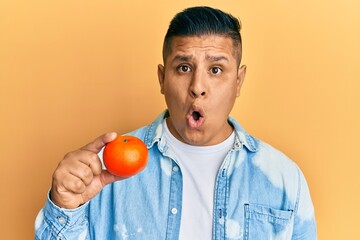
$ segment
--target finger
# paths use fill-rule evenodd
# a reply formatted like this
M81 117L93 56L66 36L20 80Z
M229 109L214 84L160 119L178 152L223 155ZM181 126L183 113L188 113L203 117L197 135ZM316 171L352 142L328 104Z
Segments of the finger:
M89 167L90 167L94 175L98 175L100 174L102 169L102 165L97 153L92 152L84 149L80 149L73 152L67 153L64 158L64 160L59 163L59 167L58 168L62 169L66 169L69 173L73 168L77 168L75 166L79 167L80 166L75 164L79 163L81 163Z
M63 177L62 185L63 187L66 191L74 193L79 194L83 193L86 189L86 186L83 181L79 178L71 174L68 174Z
M81 148L82 150L86 150L90 151L94 153L98 153L107 143L113 141L117 136L118 135L114 132L109 132L111 133L107 133L97 138L92 142L88 144Z
M101 173L102 169L102 165L99 157L98 154L84 150L81 150L81 154L79 157L79 161L89 167L90 167L91 171L92 171L93 175L98 175Z
M92 179L93 181L94 173L92 169L89 165L87 165L82 162L78 162L74 164L74 165L70 170L69 168L69 173L74 176L82 180L85 185L87 186L91 183Z
M110 173L106 170L103 170L101 173L100 178L103 186L104 186L113 182L125 179L124 177L117 176Z

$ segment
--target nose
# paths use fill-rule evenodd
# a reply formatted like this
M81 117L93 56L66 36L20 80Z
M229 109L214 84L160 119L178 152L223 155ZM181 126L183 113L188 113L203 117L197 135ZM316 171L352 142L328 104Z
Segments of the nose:
M189 92L191 96L195 98L202 97L206 96L207 92L206 85L206 75L205 77L202 73L196 72L195 72L192 77L191 83L189 88Z

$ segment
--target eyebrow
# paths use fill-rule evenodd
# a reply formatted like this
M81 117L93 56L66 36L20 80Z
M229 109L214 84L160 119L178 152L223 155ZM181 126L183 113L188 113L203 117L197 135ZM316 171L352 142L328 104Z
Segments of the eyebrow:
M223 60L227 61L228 63L229 61L229 59L227 57L219 55L220 56L206 56L206 59L211 61L213 62L217 62Z
M176 56L175 56L174 60L179 61L188 61L194 57L191 55L178 55Z
M219 55L220 56L206 56L206 59L213 62L216 62L224 60L228 62L229 62L229 59L227 57ZM175 56L174 60L179 61L188 61L192 59L193 57L193 55L179 55Z

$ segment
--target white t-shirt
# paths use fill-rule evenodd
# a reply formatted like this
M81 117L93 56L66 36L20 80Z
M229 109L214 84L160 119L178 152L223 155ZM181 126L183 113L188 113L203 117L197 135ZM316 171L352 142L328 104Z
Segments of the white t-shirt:
M216 145L208 146L196 146L185 144L174 137L170 132L164 119L165 136L169 145L175 154L183 176L183 195L180 232L180 240L187 240L212 239L213 204L215 180L222 162L233 145L235 140L235 135L234 131L225 141Z

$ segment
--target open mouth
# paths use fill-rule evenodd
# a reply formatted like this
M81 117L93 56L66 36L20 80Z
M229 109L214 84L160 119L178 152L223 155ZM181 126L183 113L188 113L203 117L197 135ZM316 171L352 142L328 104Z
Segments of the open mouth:
M188 124L190 128L198 128L202 126L204 122L204 115L201 109L192 109L189 113L187 118L188 120Z
M197 121L202 117L200 113L201 112L195 111L193 111L192 114L192 118L196 121Z

